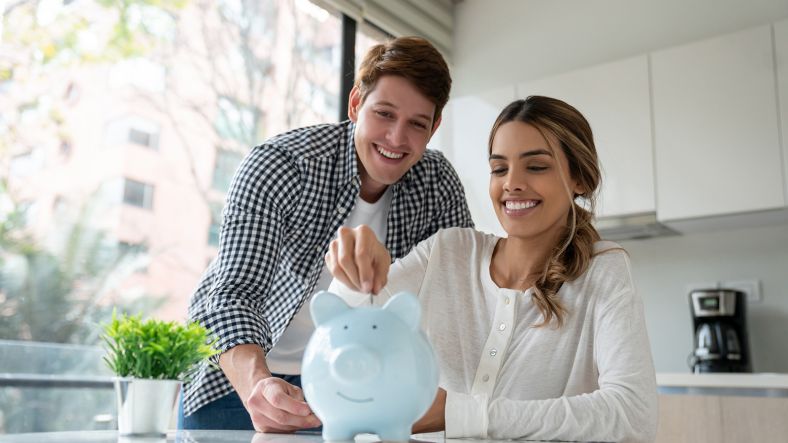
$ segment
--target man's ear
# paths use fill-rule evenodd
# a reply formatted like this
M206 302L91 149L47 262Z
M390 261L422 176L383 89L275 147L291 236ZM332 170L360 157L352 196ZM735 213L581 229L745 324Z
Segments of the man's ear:
M349 119L355 123L357 121L359 109L363 101L362 98L360 89L354 85L349 95L348 106L348 115Z

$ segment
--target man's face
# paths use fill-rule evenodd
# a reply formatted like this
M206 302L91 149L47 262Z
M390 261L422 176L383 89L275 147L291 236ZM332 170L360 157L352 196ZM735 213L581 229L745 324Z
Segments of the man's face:
M358 157L360 161L359 167L361 179L361 196L365 201L375 202L389 185L396 183L422 156L431 137L439 122L433 122L435 104L416 89L409 80L398 76L388 75L379 78L374 88L362 102L360 91L355 86L351 92L349 103L349 117L356 125L354 140Z

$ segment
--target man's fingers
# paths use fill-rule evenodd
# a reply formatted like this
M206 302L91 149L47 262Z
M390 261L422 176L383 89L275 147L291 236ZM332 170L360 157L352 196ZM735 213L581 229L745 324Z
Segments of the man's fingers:
M356 263L355 250L355 238L351 229L343 227L339 229L337 239L338 244L337 255L338 267L342 269L353 287L358 288L362 288Z
M281 386L271 387L273 388L263 392L270 405L284 413L303 417L311 414L311 410L306 402L295 397ZM272 417L276 422L284 424L289 424L286 417L279 417L281 414L275 414L277 417ZM281 421L276 418L281 418Z
M357 228L356 234L355 251L355 262L357 266L361 290L366 293L373 292L376 270L374 265L372 252L377 240L371 231L368 233L362 229Z
M302 390L280 379L271 377L262 382L261 386L250 399L247 406L254 425L258 431L267 432L291 432L301 429L319 426L320 422L304 400Z
M335 278L341 282L346 286L354 290L359 290L359 288L354 287L354 286L343 270L340 268L336 262L336 252L329 251L326 256L326 264L329 270ZM335 249L338 247L333 241L332 244L332 248Z

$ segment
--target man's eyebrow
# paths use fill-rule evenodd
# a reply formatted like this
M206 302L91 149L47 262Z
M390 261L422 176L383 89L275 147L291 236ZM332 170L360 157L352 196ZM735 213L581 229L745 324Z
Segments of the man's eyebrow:
M391 107L395 109L398 109L398 107L392 103L384 100L380 100L382 101L375 102L379 105L381 105ZM415 115L415 117L424 119L428 122L432 122L432 116L426 114L422 114L420 113Z

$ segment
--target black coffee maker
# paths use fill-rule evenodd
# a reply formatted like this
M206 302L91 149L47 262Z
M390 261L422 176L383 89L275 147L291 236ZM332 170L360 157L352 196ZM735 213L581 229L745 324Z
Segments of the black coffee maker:
M691 367L694 373L725 372L752 372L746 323L746 305L745 294L740 291L729 289L694 290L689 294L689 298L695 336Z

